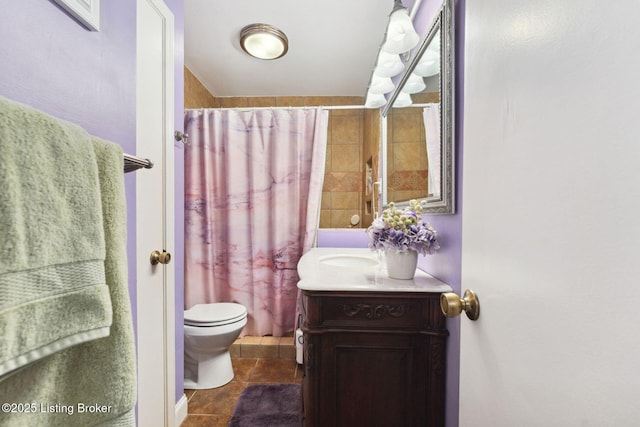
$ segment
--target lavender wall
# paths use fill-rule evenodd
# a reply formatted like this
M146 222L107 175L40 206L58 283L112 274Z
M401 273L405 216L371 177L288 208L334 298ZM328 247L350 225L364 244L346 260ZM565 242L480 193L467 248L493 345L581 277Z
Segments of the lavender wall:
M31 106L57 117L76 123L92 134L119 144L125 152L135 154L136 112L135 86L136 42L136 2L129 0L110 0L101 2L101 31L95 32L89 31L75 20L53 1L33 0L0 0L3 22L0 26L0 95ZM183 101L183 0L164 0L175 16L176 37L175 86L175 115L176 129L182 129ZM182 284L183 256L175 256L177 307L181 307L176 314L177 343L176 354L177 399L182 395ZM135 174L127 174L125 178L128 221L128 253L134 254L136 250L135 209ZM176 255L183 253L183 192L181 184L176 190ZM129 287L135 318L136 296L136 265L134 256L129 258ZM182 147L178 146L176 153L176 177L182 176Z
M0 27L0 76L0 95L23 103L79 125L92 134L120 144L125 152L135 153L135 65L136 3L125 0L101 2L101 32L93 32L86 29L52 1L26 0L17 3L10 0L0 0L4 23ZM135 176L129 175L125 178L128 219L128 253L135 253ZM129 283L133 306L135 307L135 258L129 259Z
M369 239L367 234L364 229L358 228L353 229L318 229L317 247L322 247L358 248L366 248L368 245Z

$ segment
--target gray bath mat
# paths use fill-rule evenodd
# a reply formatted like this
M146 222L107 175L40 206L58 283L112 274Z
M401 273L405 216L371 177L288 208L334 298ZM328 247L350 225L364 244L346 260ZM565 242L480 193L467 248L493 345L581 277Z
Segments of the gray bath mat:
M229 423L229 427L296 427L300 425L301 409L301 386L297 384L253 384L244 389L239 398Z

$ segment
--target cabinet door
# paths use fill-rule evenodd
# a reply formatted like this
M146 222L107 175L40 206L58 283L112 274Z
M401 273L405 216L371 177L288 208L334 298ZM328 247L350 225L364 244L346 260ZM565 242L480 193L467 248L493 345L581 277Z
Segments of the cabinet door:
M303 292L303 317L305 374L303 382L304 427L346 426L391 427L444 427L445 365L445 346L448 333L444 327L444 318L439 308L439 295L375 294L342 293L338 294L314 294Z
M360 425L375 426L425 426L427 417L425 399L428 380L427 365L427 338L416 335L403 335L360 333L340 333L322 336L320 367L320 390L329 391L320 397L319 425L350 426Z

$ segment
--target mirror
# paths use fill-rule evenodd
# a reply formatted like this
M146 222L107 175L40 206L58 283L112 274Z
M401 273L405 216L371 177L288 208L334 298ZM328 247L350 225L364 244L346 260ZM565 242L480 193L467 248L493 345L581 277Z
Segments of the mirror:
M424 214L454 214L454 187L453 162L454 158L453 131L454 120L453 97L454 76L453 1L445 0L433 23L432 27L415 53L382 112L382 151L381 168L383 205L393 202L400 207L412 199L424 200Z

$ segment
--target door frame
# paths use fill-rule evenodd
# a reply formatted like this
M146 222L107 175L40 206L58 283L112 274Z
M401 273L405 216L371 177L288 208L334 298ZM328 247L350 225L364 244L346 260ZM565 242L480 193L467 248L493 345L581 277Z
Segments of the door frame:
M163 68L157 72L162 73L163 95L162 139L156 143L162 144L162 159L153 159L154 167L162 170L161 190L162 194L163 225L162 248L156 248L173 252L174 244L174 168L173 157L174 101L174 41L175 35L174 16L162 0L136 0L136 27L139 32L140 9L145 3L155 11L163 23ZM163 410L164 426L171 427L175 425L176 396L175 333L175 281L173 263L162 267L163 284L162 289L162 325L153 326L162 330L162 356L150 351L145 344L146 340L156 335L155 330L149 330L148 322L140 321L153 317L150 312L154 307L137 298L137 334L138 378L143 377L140 373L150 368L146 360L159 357L163 358L163 372L153 372L153 375L161 375L163 387L162 396L163 408L155 407L151 410ZM142 255L148 256L148 245L138 237L138 225L151 215L157 215L153 208L142 200L144 194L139 189L139 180L136 178L136 252L143 251L139 259L146 259ZM136 152L145 155L138 151L141 145L140 130L143 126L148 126L141 118L137 111L145 105L140 95L142 86L146 80L136 68ZM137 290L148 276L147 265L137 265L136 279ZM138 381L138 416L149 409L140 407L140 394L150 393L149 386ZM141 53L145 51L141 46L139 34L136 38L136 54L137 62L141 61ZM144 420L138 418L138 426L145 427Z

